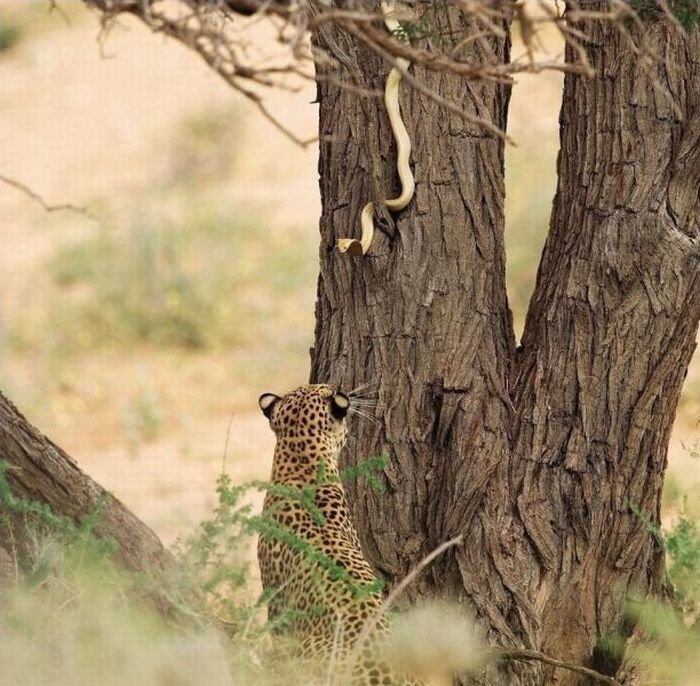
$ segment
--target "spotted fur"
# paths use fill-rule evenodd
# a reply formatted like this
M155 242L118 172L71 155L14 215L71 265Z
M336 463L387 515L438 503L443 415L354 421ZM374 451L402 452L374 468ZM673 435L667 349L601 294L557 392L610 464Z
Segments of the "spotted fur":
M383 600L372 569L362 552L339 478L338 456L347 436L346 416L351 404L350 397L325 385L305 385L282 397L264 393L259 402L277 438L272 470L272 484L263 507L264 521L274 522L273 529L262 533L258 545L258 557L264 589L276 593L269 605L269 619L282 625L298 641L300 657L335 661L339 665L351 655L360 653L364 656L352 669L352 683L375 686L414 683L396 675L373 656L370 644L386 631L386 622L381 618L369 637L365 629L367 619L379 617ZM369 643L358 651L356 644L360 637ZM305 492L312 502L302 499ZM309 554L309 548L321 555Z

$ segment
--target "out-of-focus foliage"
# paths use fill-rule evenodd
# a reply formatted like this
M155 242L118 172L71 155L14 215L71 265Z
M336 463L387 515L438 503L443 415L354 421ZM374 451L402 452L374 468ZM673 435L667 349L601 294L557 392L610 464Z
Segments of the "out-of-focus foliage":
M9 50L21 39L22 31L19 25L9 21L2 15L0 15L0 54Z
M697 675L700 670L700 519L698 511L689 506L689 495L681 497L680 510L673 524L665 534L658 533L666 548L668 575L676 594L674 605L637 601L630 604L629 616L641 629L641 640L635 644L631 651L632 659L642 664L643 670L660 683L690 686L697 683Z
M666 547L671 563L669 569L669 574L679 592L690 607L696 607L700 601L700 531L697 520L692 520L681 514L677 523L670 533L666 538Z
M169 145L167 170L158 187L133 202L128 215L93 227L77 239L57 244L48 266L50 281L43 296L44 306L12 324L9 339L20 349L39 349L67 356L102 347L132 347L141 345L190 349L219 349L233 346L256 345L283 337L285 329L294 330L299 290L313 283L317 265L306 258L316 236L306 228L276 229L272 239L269 227L252 217L242 216L232 201L227 201L217 183L235 164L235 112L225 110L185 121Z
M175 567L146 577L125 573L113 564L114 547L93 532L100 515L98 510L79 525L40 506L14 497L0 470L0 505L33 518L35 534L28 566L13 579L0 582L0 605L3 609L3 621L0 625L0 656L3 678L15 686L120 686L137 682L143 686L178 686L251 684L269 686L298 683L339 686L346 683L338 665L327 671L293 657L293 644L279 634L271 641L271 629L279 630L296 615L283 613L272 623L265 623L265 605L275 594L274 588L262 594L249 558L255 534L263 530L294 547L315 565L336 567L335 582L342 582L347 571L289 530L282 530L272 516L255 514L247 498L251 490L272 489L315 510L314 497L302 489L260 482L237 486L223 475L217 486L218 502L214 515L199 526L195 533L175 546ZM459 610L443 606L423 607L397 621L396 640L383 648L389 658L399 659L404 670L408 663L400 656L407 645L422 645L422 651L412 656L409 667L425 675L449 676L448 668L471 669L484 663L472 629ZM370 478L380 462L377 458L346 478ZM155 611L153 601L157 597L171 608L169 620ZM439 630L448 620L453 626L448 633ZM426 636L426 622L437 627ZM347 583L359 584L349 576ZM442 656L438 666L434 656Z

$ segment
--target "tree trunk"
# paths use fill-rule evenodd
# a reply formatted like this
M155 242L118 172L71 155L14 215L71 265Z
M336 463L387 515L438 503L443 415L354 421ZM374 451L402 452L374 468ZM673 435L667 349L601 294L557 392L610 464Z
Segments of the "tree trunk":
M312 378L350 389L368 380L378 385L380 423L359 422L350 429L355 443L344 459L351 463L385 452L390 458L382 494L355 483L348 484L349 496L369 560L389 582L402 578L428 552L459 533L466 533L466 546L436 562L409 591L410 596L442 596L467 604L492 643L528 647L534 613L517 600L522 569L516 569L513 554L525 543L523 532L493 525L508 511L507 464L512 407L507 386L515 341L505 291L503 140L441 108L433 99L402 86L401 108L412 142L417 195L407 209L397 217L396 231L379 232L368 256L353 259L336 251L336 239L359 231L359 215L366 201L395 195L395 150L383 103L335 85L338 78L381 91L388 67L345 33L327 25L317 36L319 44L343 65L343 73L331 75L321 67L318 91L320 105L321 269L318 287L316 340L312 356ZM505 129L509 87L485 82L470 83L451 75L415 69L415 78L431 90ZM457 11L443 13L433 32L461 37L473 29ZM496 59L507 62L510 47L508 38L490 44ZM471 44L475 60L489 59L477 41ZM490 489L497 497L485 508L483 495ZM432 3L423 2L417 13ZM503 684L513 677L503 674Z
M579 662L588 659L599 636L621 630L621 618L627 595L658 592L664 576L663 550L647 525L659 526L661 493L670 435L683 380L694 349L700 311L700 32L685 36L667 19L648 27L647 45L662 61L647 66L616 27L590 22L583 27L590 39L586 49L598 76L591 80L567 74L560 117L561 135L557 191L549 233L525 327L519 366L514 370L513 395L518 412L514 433L512 497L539 565L528 587L528 597L534 598L543 629L542 650Z
M91 514L98 513L95 529L96 535L114 540L118 546L116 558L127 570L146 573L167 567L171 562L171 556L154 533L119 501L81 471L74 460L31 425L20 413L15 406L0 393L0 458L5 464L5 476L14 498L48 505L53 513L78 521ZM6 573L14 569L16 563L20 568L33 539L31 528L38 522L0 499L0 564Z
M376 240L368 256L353 258L335 251L335 239L358 232L359 215L365 201L391 196L395 183L393 144L383 104L337 86L337 78L380 90L388 68L345 32L326 25L315 40L343 66L341 75L319 66L321 224L321 261L311 379L350 388L370 380L378 385L379 423L358 422L351 430L355 440L345 458L349 464L383 452L389 456L384 493L376 493L362 483L348 484L355 517L369 560L392 584L427 553L460 532L466 545L441 557L412 588L411 597L442 595L464 604L492 644L529 647L578 664L591 664L597 637L620 628L627 593L646 594L660 588L664 555L635 509L656 524L668 441L681 385L693 350L700 311L698 280L699 89L683 85L698 82L698 30L687 38L667 20L652 28L653 45L666 61L645 70L625 39L611 26L591 25L589 51L599 79L567 75L561 121L560 179L550 231L521 347L516 353L505 289L503 229L503 144L499 139L461 120L425 96L405 86L400 103L413 143L416 198ZM509 88L415 69L416 80L501 127L505 126ZM552 673L537 666L517 665L487 672L478 681L507 684L552 683ZM446 12L436 33L470 31L454 13ZM490 44L498 59L507 60L510 42L506 39ZM576 677L557 671L558 683L574 683ZM658 86L677 95L678 112ZM474 59L487 59L473 43Z

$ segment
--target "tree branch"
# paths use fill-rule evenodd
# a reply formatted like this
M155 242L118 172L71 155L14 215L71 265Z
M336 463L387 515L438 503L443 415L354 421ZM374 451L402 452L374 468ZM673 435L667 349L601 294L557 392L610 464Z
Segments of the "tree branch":
M0 393L0 456L6 465L3 472L10 488L11 502L0 501L0 547L8 551L18 550L15 557L22 556L26 541L30 538L25 520L24 507L13 508L13 504L39 503L57 515L78 521L99 510L100 515L94 530L98 536L113 540L119 545L115 556L127 570L146 574L172 566L173 558L152 530L142 522L118 500L84 473L73 459L31 425L11 402ZM10 536L16 536L12 545L7 544Z
M504 660L533 661L538 661L556 667L581 674L601 683L607 684L610 686L622 686L618 681L611 677L603 674L595 670L578 665L569 662L556 659L535 651L526 649L497 649L489 652L493 658Z
M324 26L335 24L359 38L374 52L390 62L404 59L427 70L460 75L467 80L486 80L509 84L516 73L552 70L582 74L589 77L594 74L586 52L587 36L571 24L588 20L615 25L621 33L628 33L625 23L637 16L628 2L617 0L608 5L598 1L592 10L583 9L580 2L569 9L566 22L559 11L543 5L537 17L521 6L514 11L510 2L495 3L478 0L448 0L447 6L462 14L470 27L464 39L455 41L437 30L436 8L431 7L418 16L410 6L396 12L407 40L399 40L376 25L380 18L375 5L350 1L342 9L331 3L303 0L293 3L283 0L175 0L166 3L161 0L83 0L86 4L100 11L104 25L120 13L132 14L154 31L166 34L198 53L229 85L255 104L262 114L295 143L305 146L316 140L301 140L266 107L260 94L243 83L264 87L288 88L286 78L291 75L307 79L314 79L314 66L325 61L324 56L309 50L309 35ZM536 60L537 27L542 24L554 24L575 53L576 60ZM276 42L285 52L281 55L264 55L258 59L249 52L250 46L261 47L244 38L250 23L239 26L237 21L252 16L255 23L265 19L276 33ZM510 22L518 22L527 51L527 59L512 62L499 59L492 51L491 44L501 39ZM503 136L492 124L460 111L457 105L439 99L435 93L407 74L406 82L454 113L484 126L493 133ZM659 57L648 53L642 28L637 48L641 60L658 61ZM280 63L272 68L263 67L271 58ZM450 38L451 49L442 44Z
M377 625L387 613L397 599L422 571L447 550L463 543L463 536L460 535L441 544L418 562L413 568L391 591L378 611L366 620L362 630L355 643L354 648L349 660L350 665L358 659L365 644Z
M28 186L10 177L0 174L0 181L20 191L42 207L48 213L60 211L72 211L82 215L94 221L100 220L86 208L68 203L54 204L50 204L40 195L34 191Z

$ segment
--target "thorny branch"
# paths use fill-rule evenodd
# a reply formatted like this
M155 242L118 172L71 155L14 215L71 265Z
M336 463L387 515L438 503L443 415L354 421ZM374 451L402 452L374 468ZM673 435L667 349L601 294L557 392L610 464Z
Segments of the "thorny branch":
M518 73L554 70L594 77L595 71L587 57L587 22L608 22L621 32L642 61L650 65L662 58L650 51L645 38L646 28L632 8L632 0L570 0L564 4L550 0L515 1L511 0L438 0L419 12L416 0L397 3L397 12L406 36L390 36L382 26L379 0L350 0L334 3L324 0L84 0L85 4L99 11L105 33L119 14L134 15L153 31L165 34L193 50L235 90L255 104L265 118L296 143L305 147L316 140L301 140L267 108L263 93L270 88L298 89L303 82L315 79L314 65L324 64L324 77L356 90L361 95L373 95L343 76L338 57L310 47L310 34L331 23L353 34L363 44L392 65L401 57L420 69L456 74L466 79L511 83ZM537 59L538 29L543 24L554 25L571 49L571 58ZM512 25L516 23L526 50L526 58L503 63L492 49L494 40L504 38ZM463 36L443 35L435 28L437 13L447 11L463 13L468 28ZM408 84L455 113L464 109L459 103L446 102L424 86L419 74L406 79ZM491 123L463 112L465 118L476 122L493 135L504 135ZM272 31L276 41L275 53L270 52L269 41L259 41L259 30ZM659 11L674 21L665 0L655 0Z

